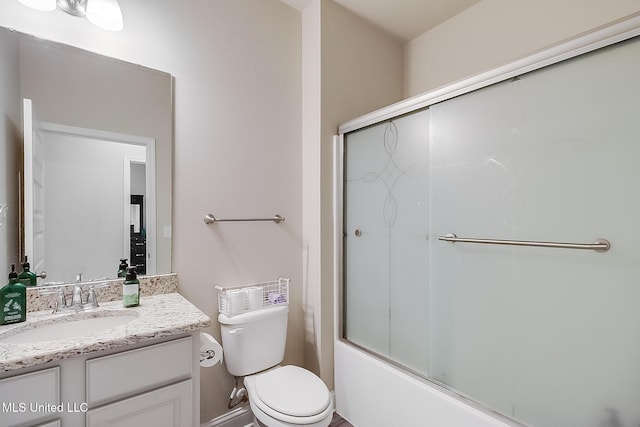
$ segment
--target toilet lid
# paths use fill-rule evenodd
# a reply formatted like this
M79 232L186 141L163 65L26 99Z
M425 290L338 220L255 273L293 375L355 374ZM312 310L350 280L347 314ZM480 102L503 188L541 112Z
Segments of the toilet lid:
M318 414L325 410L330 403L330 394L322 380L312 373L297 366L285 366L259 375L255 382L255 390L260 400L270 408L281 413L293 416L306 417Z

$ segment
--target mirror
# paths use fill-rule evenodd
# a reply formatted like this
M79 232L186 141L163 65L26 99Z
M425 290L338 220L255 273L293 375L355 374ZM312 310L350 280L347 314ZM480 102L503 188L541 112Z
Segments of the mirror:
M25 190L20 203L23 207L23 229L16 247L21 255L28 254L34 272L47 271L46 281L73 282L79 272L85 280L116 277L120 258L127 258L145 274L161 274L171 272L171 213L173 116L172 105L172 77L166 73L0 28L0 54L5 62L11 64L11 72L0 75L0 84L18 88L9 99L2 100L5 118L13 122L22 116L23 99L31 100L33 130L25 133L25 140L38 139L43 148L43 163L40 168L25 166L21 180ZM43 194L37 200L28 188L32 178L42 176ZM17 136L22 133L23 122L13 123ZM34 236L24 234L35 224ZM15 250L7 246L6 254Z

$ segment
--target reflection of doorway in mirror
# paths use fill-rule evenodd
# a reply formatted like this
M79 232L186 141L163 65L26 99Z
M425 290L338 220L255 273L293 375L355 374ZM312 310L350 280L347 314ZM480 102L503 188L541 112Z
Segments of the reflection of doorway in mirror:
M24 251L22 259L29 259L33 271L39 274L46 270L45 256L45 230L44 191L45 187L44 176L45 165L42 129L42 123L38 120L35 107L31 99L23 98L23 157L24 183L23 187L24 207L23 219L24 227Z
M126 239L129 246L125 250L129 256L129 265L136 268L137 274L147 274L147 258L145 206L146 178L146 165L144 159L127 159L124 170L129 172L129 176L125 178L125 193L129 193L129 211L128 222L126 223L129 239Z
M130 232L138 234L142 232L141 209L140 204L135 204L132 202L130 206Z
M88 280L104 277L115 277L117 260L129 257L130 237L129 229L131 184L143 185L143 194L156 194L152 179L147 179L147 174L154 174L153 162L154 154L154 139L44 123L47 190L45 194L45 207L47 211L47 247L52 249L46 253L48 276L52 280L71 281L79 271ZM131 179L132 164L144 166L142 184L138 178ZM155 239L155 212L145 211L142 216L149 227L154 222L153 234ZM146 274L155 274L155 263L147 262ZM155 246L149 244L146 251L155 260Z

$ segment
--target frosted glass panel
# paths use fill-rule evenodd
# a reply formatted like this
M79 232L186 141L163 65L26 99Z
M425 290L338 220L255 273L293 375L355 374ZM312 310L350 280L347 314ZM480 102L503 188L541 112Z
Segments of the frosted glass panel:
M428 214L428 111L423 111L349 134L345 142L345 216L344 220L345 240L345 336L351 341L401 363L414 370L426 374L428 363Z
M504 414L536 426L640 426L640 309L640 252L637 245L640 241L638 185L640 181L640 42L627 42L433 106L431 110L431 294L430 316L431 336L430 375ZM450 233L463 237L590 243L601 237L610 240L613 248L607 253L561 249L506 247L432 241L435 236Z
M428 378L441 382L487 407L529 425L540 427L640 427L640 100L640 41L634 39L433 105L427 109L345 135L344 298L345 337L356 344L391 359ZM438 236L450 233L461 237L514 240L589 243L604 238L612 243L607 253L578 250L439 242Z

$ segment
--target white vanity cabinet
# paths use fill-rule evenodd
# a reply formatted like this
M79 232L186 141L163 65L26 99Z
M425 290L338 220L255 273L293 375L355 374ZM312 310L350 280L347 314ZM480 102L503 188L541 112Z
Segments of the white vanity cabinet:
M198 426L200 413L200 330L210 325L210 319L178 293L168 293L144 297L143 303L136 307L126 309L132 319L123 325L82 335L49 341L14 343L2 339L4 331L12 331L11 327L0 326L0 427L75 427L98 426L121 427L136 426L183 427ZM29 329L62 321L58 315L43 311L30 313L25 324L19 326ZM123 310L121 300L101 303L102 317L109 315L110 310L119 313Z
M63 360L45 368L20 370L13 375L9 372L0 373L0 426L77 427L140 427L144 426L165 427L185 427L199 425L199 330L189 333L153 340L114 350L104 350Z
M104 427L108 426L127 427L152 426L157 427L177 427L194 425L193 420L194 415L191 410L192 402L192 380L187 380L168 386L94 409L89 410L86 415L86 427Z
M120 427L135 426L158 426L177 427L194 425L194 414L192 409L194 400L192 372L193 368L193 359L192 354L193 340L191 336L184 338L89 360L86 363L86 402L89 409L86 414L86 427L116 426Z

